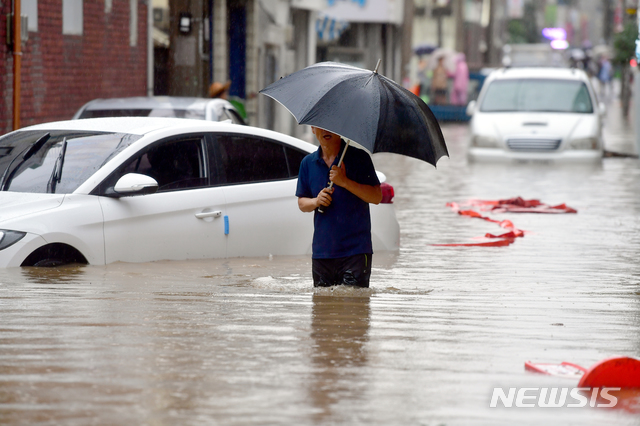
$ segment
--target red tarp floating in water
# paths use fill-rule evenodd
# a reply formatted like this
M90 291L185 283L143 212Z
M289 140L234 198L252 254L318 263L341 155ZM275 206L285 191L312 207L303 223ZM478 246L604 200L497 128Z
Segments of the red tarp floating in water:
M496 213L550 213L554 214L563 213L577 213L577 211L563 203L555 206L548 205L537 200L526 200L519 197L502 200L471 200L466 203L460 204L453 202L446 204L460 215L482 219L491 222L496 223L501 227L511 231L500 235L486 234L484 238L495 240L490 241L475 243L443 244L432 244L435 246L466 246L497 247L506 246L512 244L516 238L524 236L525 231L516 228L510 220L496 220L482 214L474 210L462 210L461 207L475 206L484 211L488 211Z

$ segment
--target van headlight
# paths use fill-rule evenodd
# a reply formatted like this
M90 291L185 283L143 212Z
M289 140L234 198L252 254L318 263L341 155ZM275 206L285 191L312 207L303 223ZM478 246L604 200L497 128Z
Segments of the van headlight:
M583 150L593 150L598 149L598 139L594 137L590 137L586 138L578 138L570 140L568 144L568 149Z
M481 135L474 135L471 140L471 146L481 148L494 148L499 147L499 142L497 138L489 136Z
M23 232L9 230L0 230L0 250L7 248L14 244L24 237L27 233Z

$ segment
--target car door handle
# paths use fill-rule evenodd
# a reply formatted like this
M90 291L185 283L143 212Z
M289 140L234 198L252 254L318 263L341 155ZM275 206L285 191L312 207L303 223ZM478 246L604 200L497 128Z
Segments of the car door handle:
M222 212L220 211L206 211L198 213L195 214L196 218L201 219L212 217L216 218L222 216Z

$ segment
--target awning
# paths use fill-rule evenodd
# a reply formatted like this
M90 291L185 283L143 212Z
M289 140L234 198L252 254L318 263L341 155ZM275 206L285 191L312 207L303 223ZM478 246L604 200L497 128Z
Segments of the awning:
M159 29L154 26L152 31L153 41L154 47L159 47L168 48L170 43L169 39L169 35L163 31Z
M344 21L356 23L390 23L398 25L403 24L404 8L404 0L328 0L328 7L322 12L327 16L338 21Z
M319 17L316 21L316 29L318 40L321 41L327 42L339 39L340 35L349 27L349 22L341 20L337 20L329 17L329 16L324 15Z

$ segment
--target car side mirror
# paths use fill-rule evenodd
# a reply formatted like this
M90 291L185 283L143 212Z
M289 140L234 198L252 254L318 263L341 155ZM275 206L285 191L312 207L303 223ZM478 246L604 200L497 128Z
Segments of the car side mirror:
M474 100L473 100L469 102L466 109L466 113L468 116L472 116L474 113L476 108L477 102Z
M128 173L121 177L116 183L112 190L105 194L112 197L117 197L152 194L158 190L158 182L154 179L146 175L135 173Z

